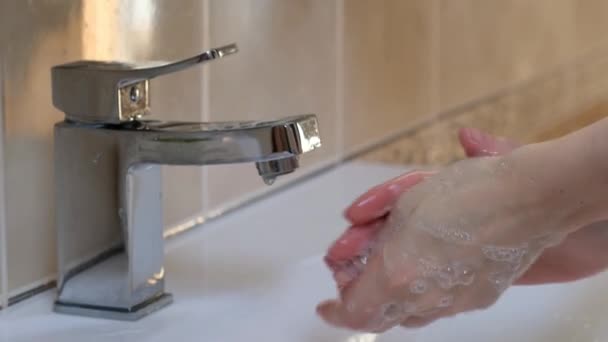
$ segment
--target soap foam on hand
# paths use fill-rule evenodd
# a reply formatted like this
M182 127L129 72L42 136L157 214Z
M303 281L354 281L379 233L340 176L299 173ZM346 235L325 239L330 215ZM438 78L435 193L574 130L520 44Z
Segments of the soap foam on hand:
M349 286L362 272L369 258L375 250L378 234L384 225L393 205L401 195L414 185L435 174L435 171L415 171L395 178L380 186L371 189L357 200L351 209L347 210L346 216L354 224L344 232L330 247L324 260L327 265L333 273L338 289L342 290ZM374 218L370 222L370 217ZM362 216L364 212L368 213Z
M536 241L530 231L514 228L528 226L527 216L498 216L484 209L483 203L494 200L501 211L512 212L508 203L494 197L518 198L510 192L514 188L495 183L493 175L497 162L494 158L482 159L470 173L459 169L456 163L444 172L451 182L445 182L439 177L423 182L398 199L388 216L369 223L351 227L333 244L324 260L332 270L339 289L339 300L325 302L318 307L319 312L326 320L337 325L381 333L395 325L418 326L461 312L487 308L531 265L547 246L544 239Z
M364 269L368 258L371 254L378 234L384 224L384 220L380 220L363 226L353 226L348 229L332 244L324 258L325 262L332 272L338 288L341 290L349 286L361 273Z

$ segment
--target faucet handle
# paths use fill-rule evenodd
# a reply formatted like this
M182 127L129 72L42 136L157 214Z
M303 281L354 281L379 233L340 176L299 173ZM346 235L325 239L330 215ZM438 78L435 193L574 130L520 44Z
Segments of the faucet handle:
M67 118L76 121L94 123L106 123L115 124L140 118L149 114L150 108L149 80L155 77L175 72L238 52L237 44L231 44L209 50L195 56L183 60L172 62L150 62L138 64L132 64L121 62L80 61L54 66L51 71L53 105L65 113Z

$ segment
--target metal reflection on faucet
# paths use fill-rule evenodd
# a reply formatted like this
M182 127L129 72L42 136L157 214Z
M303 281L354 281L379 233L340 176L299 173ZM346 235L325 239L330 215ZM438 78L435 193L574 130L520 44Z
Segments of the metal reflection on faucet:
M157 273L153 274L153 278L157 280L160 280L164 278L164 267L161 267L160 271Z
M158 281L163 279L164 277L164 268L160 268L162 269L157 273L153 274L151 278L149 278L147 282L148 282L149 285L155 285Z
M299 115L273 121L255 122L225 122L211 123L142 121L141 117L149 112L149 78L175 71L237 52L236 45L228 45L176 63L149 64L153 66L127 65L123 63L77 62L52 68L54 105L66 113L66 120L55 125L55 164L58 240L59 290L55 305L56 312L126 320L138 319L170 303L172 299L164 290L162 201L160 165L206 165L254 162L259 174L266 183L272 183L276 177L293 172L298 166L298 156L321 146L315 115ZM132 101L129 107L123 101Z

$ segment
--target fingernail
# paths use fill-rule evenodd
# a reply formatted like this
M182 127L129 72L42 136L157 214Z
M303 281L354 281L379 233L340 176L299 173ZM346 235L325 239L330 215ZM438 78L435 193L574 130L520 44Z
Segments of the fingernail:
M336 282L339 287L343 287L349 283L355 278L354 271L350 270L347 266L345 269L337 271L334 275L334 278Z
M403 175L392 181L388 188L394 195L400 195L404 192L404 188L410 188L421 181L434 175L437 171L419 171Z
M484 138L484 136L482 132L476 129L472 128L468 128L467 131L467 135L468 135L471 142L477 145L481 144Z
M326 321L331 324L337 325L337 321L334 312L337 305L337 301L333 300L328 300L319 304L316 309L317 314Z
M341 266L341 262L334 259L328 255L326 255L323 259L326 265L332 272L336 272Z
M362 207L369 205L371 203L372 203L377 200L378 196L375 194L368 196L362 200L358 202L356 202L354 206L359 208Z
M373 219L383 215L385 213L378 213L377 210L372 210L377 206L378 201L384 201L379 197L378 193L374 193L371 190L370 193L359 199L346 209L343 214L349 221L354 222L362 223L369 218Z
M327 311L327 307L330 305L331 305L332 300L327 300L317 305L316 310L317 314L321 316Z

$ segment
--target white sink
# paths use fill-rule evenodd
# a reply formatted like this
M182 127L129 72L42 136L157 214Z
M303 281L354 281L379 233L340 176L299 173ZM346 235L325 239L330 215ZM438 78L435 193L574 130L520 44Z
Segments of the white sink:
M321 259L326 247L346 226L341 216L342 210L350 201L370 186L404 172L405 169L365 164L348 164L234 213L168 242L166 256L167 288L175 295L175 303L163 310L136 322L121 322L60 315L51 312L53 290L0 312L0 341L181 341L230 342L234 341L305 342L510 341L608 341L608 273L583 281L566 285L511 288L492 309L440 321L424 329L414 330L395 329L385 335L358 334L329 327L317 318L314 308L318 302L334 296L334 284Z

